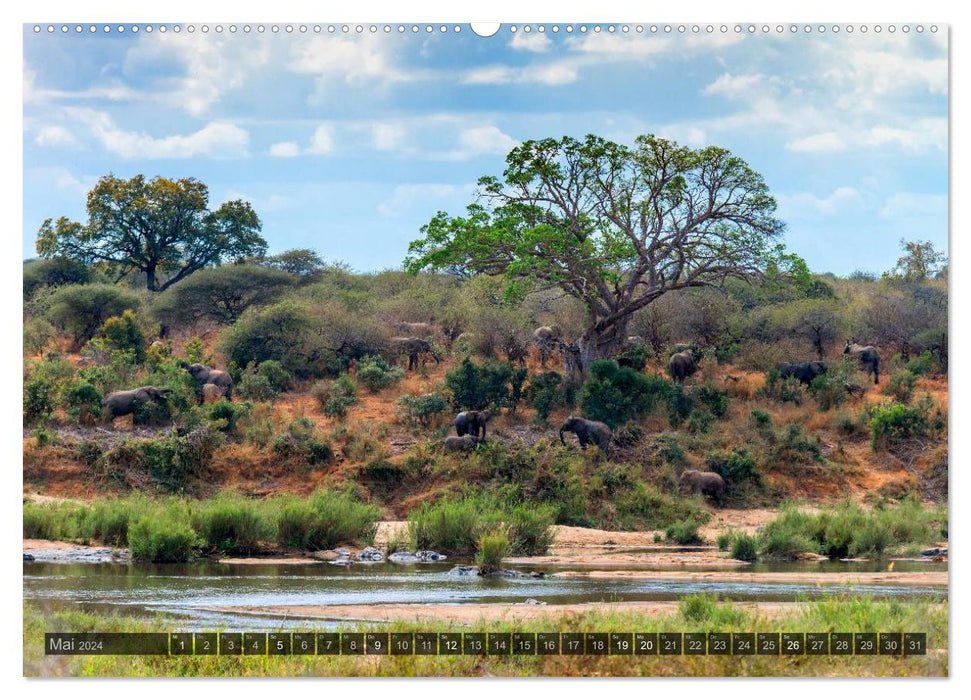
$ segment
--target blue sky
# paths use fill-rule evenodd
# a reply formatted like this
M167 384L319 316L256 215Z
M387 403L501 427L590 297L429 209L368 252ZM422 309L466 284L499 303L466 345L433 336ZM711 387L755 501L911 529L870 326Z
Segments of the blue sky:
M285 33L174 32L34 34L30 26L24 28L24 257L33 257L37 228L46 217L84 218L84 195L101 174L196 177L210 185L212 207L227 199L246 198L261 216L271 251L307 246L362 271L399 266L409 243L437 209L461 214L480 175L501 173L507 151L521 139L594 133L625 143L642 133L655 133L692 146L714 144L731 148L764 175L779 204L778 215L789 224L785 242L817 271L885 270L897 259L899 238L930 240L947 249L947 32L768 33L678 33L588 32L502 30L488 40L464 31L384 33L382 24L375 34Z

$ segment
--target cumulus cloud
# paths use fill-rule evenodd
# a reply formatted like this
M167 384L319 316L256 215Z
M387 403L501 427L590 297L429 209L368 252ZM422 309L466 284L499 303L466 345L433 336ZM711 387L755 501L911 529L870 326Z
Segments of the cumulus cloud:
M733 75L729 73L725 73L714 81L703 88L702 94L707 95L723 95L731 97L735 96L763 85L769 80L766 76L760 73Z
M124 158L173 159L203 156L221 158L242 157L248 155L249 135L247 131L228 121L211 121L196 132L159 137L155 137L143 132L125 130L119 127L107 113L88 109L72 108L66 112L86 126L99 143L109 152Z
M384 216L396 218L414 211L433 211L446 208L459 196L467 198L472 192L472 186L461 186L452 184L430 183L406 184L398 185L393 189L390 197L379 204L377 210Z
M299 145L293 141L286 141L272 144L269 150L269 155L281 158L292 158L298 156L300 153Z
M794 139L786 143L786 148L791 151L817 153L828 153L841 151L846 148L846 144L842 138L837 133L831 131L823 133L815 134Z
M517 32L509 43L509 47L515 50L519 50L537 53L542 53L548 51L553 42L545 34L539 33L531 33Z
M819 196L810 192L801 192L793 194L780 194L776 197L780 214L787 216L804 217L808 216L831 215L845 210L850 207L860 208L865 205L863 196L856 188L848 186L841 186L824 196Z
M50 146L54 147L63 146L74 146L78 145L76 140L71 132L63 126L55 125L41 127L35 137L35 143L42 146Z
M890 220L907 218L946 217L948 209L947 197L945 195L909 192L898 192L886 199L878 214L880 218Z
M322 124L317 126L313 134L309 150L312 153L321 155L331 153L334 147L333 127L329 124Z

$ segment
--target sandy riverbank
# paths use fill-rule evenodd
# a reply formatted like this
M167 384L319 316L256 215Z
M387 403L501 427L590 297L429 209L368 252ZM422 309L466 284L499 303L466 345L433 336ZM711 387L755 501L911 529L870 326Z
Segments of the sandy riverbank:
M885 585L948 586L948 571L900 572L891 571L877 572L754 572L732 571L595 571L570 571L554 573L553 577L572 578L600 578L689 581L721 583L849 585Z

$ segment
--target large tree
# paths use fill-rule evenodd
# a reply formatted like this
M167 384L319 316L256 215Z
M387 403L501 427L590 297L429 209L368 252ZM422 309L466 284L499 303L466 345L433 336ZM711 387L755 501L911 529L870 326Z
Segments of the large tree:
M729 277L745 277L773 270L792 260L775 241L785 226L773 216L776 206L762 177L738 157L723 148L707 147L694 150L654 136L639 136L631 148L589 134L583 141L568 137L524 142L509 153L503 177L480 178L478 195L463 218L440 212L420 230L424 237L411 243L405 267L414 272L430 268L464 274L481 273L504 276L511 296L557 287L582 302L587 315L585 331L574 342L563 345L566 370L574 377L584 374L592 361L615 353L626 339L629 317L671 290L719 285Z
M126 180L109 175L101 178L87 196L88 223L84 224L62 217L56 220L46 219L39 230L37 252L47 258L62 256L91 264L99 263L123 276L134 269L144 273L149 291L162 291L200 269L229 260L265 254L267 243L260 235L261 222L249 203L241 200L228 201L212 211L208 207L209 193L206 184L192 178L173 180L157 176L149 181L141 174Z

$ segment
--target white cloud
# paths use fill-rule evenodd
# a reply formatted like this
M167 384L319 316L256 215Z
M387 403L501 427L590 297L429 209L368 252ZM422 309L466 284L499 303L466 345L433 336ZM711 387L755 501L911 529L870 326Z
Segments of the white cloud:
M298 156L300 152L299 145L293 141L286 141L272 144L269 150L269 155L281 158L292 158Z
M371 132L372 144L375 149L385 151L393 151L401 149L406 142L407 131L402 124L389 122L379 122L371 125Z
M322 124L317 126L312 137L309 152L322 155L330 153L334 149L333 127L329 124Z
M761 73L733 75L729 73L725 73L704 88L701 93L707 95L722 95L734 97L761 86L768 82L768 78Z
M921 218L934 217L946 217L948 211L947 196L942 195L908 192L899 192L894 194L885 201L878 214L883 219Z
M293 38L287 67L294 73L313 76L317 84L316 99L333 98L326 88L333 83L356 84L370 83L387 84L409 82L435 77L436 72L414 69L404 69L401 60L394 52L395 43L383 37L362 35L342 38L326 37Z
M465 128L460 131L457 136L458 147L445 153L437 154L438 158L445 160L466 160L480 155L497 154L505 155L510 150L517 145L517 141L494 125L485 125Z
M462 83L475 85L480 84L498 85L509 84L537 84L553 86L574 83L578 78L578 69L575 61L565 60L546 63L535 64L522 67L515 67L504 65L485 66L467 71L461 77Z
M809 192L801 192L793 194L780 194L776 197L779 208L779 213L784 217L808 217L823 215L831 215L852 207L861 209L865 204L863 196L857 189L849 186L840 186L827 195L822 197Z
M35 143L42 146L74 146L78 145L76 140L71 132L63 126L55 125L49 125L39 129L35 138Z
M876 146L896 145L908 151L917 151L929 148L944 151L947 146L947 121L943 118L926 118L902 127L898 126L877 125L869 129L863 139L867 145Z
M536 53L541 53L547 51L553 43L546 34L517 32L509 43L509 47L515 50L521 50Z
M450 184L424 183L426 184L409 184L399 185L394 188L390 197L378 205L377 210L383 215L389 217L399 217L411 211L432 211L445 208L458 196L468 197L473 190L473 186L461 186Z
M154 137L143 132L127 131L119 128L107 113L81 108L70 108L65 111L86 126L107 151L124 158L144 158L155 159L190 158L199 156L218 157L240 157L248 155L249 133L231 122L223 121L213 121L196 131L188 134Z
M830 153L845 150L846 144L842 138L835 132L830 131L828 132L820 133L794 139L786 143L786 149L797 152L824 153Z

